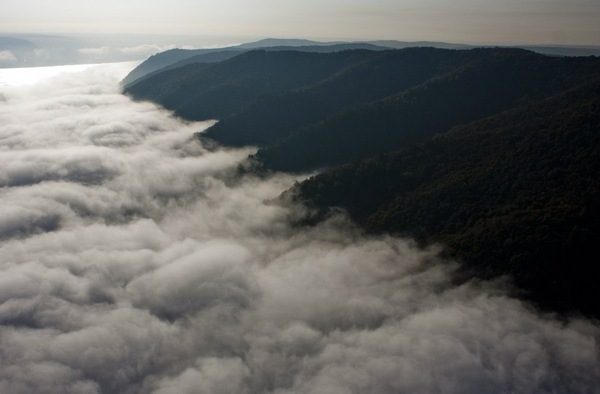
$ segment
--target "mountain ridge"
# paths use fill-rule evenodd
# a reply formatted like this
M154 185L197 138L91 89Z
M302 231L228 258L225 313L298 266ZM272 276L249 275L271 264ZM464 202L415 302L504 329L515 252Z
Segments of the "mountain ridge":
M303 39L291 39L267 38L258 41L220 48L194 49L175 49L180 54L171 58L172 50L163 51L150 57L127 75L122 82L122 86L132 85L149 73L157 72L164 68L173 68L177 62L198 55L215 51L232 50L241 52L254 49L273 49L277 47L296 50L317 51L316 47L321 47L322 52L328 45L331 51L336 50L334 46L358 47L362 45L362 49L370 46L372 50L376 48L385 49L400 49L416 47L431 47L441 49L465 49L498 47L509 48L520 48L543 54L561 56L600 56L600 47L587 45L482 45L451 43L432 41L369 40L365 41L319 41Z

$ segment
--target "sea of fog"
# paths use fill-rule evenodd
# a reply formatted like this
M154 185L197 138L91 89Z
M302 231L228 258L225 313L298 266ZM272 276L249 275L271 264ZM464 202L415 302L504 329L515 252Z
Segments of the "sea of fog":
M206 150L193 135L210 126L212 122L186 123L148 102L134 102L120 93L118 81L133 67L130 63L46 69L0 71L0 91L0 393L508 393L600 393L599 324L582 319L558 320L550 315L540 315L521 302L506 296L500 284L472 282L456 286L449 279L457 264L439 259L437 249L422 250L409 240L386 237L365 237L341 215L311 228L293 228L288 222L303 209L275 202L276 197L300 178L280 174L267 179L236 176L236 168L251 150Z

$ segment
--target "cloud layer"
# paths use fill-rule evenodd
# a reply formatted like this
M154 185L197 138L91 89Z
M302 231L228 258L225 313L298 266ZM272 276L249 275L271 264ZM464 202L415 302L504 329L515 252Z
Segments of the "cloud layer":
M16 62L17 60L16 56L9 50L3 50L1 51L0 52L0 65L4 63L9 63Z
M135 103L118 93L118 70L107 65L57 77L32 86L0 88L0 393L273 393L524 392L597 392L600 386L599 329L597 323L578 319L565 322L537 314L492 284L472 283L456 286L448 279L456 264L439 259L436 250L421 250L408 240L364 237L341 216L308 230L289 227L288 219L298 207L284 207L271 201L298 179L282 175L266 180L235 176L236 168L249 150L205 150L192 135L211 123L184 123L148 103Z

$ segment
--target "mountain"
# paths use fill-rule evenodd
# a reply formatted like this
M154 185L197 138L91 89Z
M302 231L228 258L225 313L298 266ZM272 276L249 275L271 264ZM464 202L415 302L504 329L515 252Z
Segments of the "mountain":
M12 37L8 37L0 36L0 50L34 50L36 47L36 45L30 41L24 39Z
M600 318L594 258L600 238L600 94L600 78L530 104L461 126L412 146L342 166L312 177L286 194L314 208L318 214L310 220L319 220L334 209L344 208L356 222L372 233L390 233L413 237L426 244L437 243L444 245L446 254L463 262L463 275L488 278L508 274L525 297L544 308L566 312L579 312Z
M221 50L191 50L175 49L159 53L151 57L131 71L121 82L121 86L127 89L128 86L138 83L158 73L178 68L191 64L198 63L217 63L235 56L241 53L241 50L230 48L226 48Z
M253 159L266 170L305 172L340 164L411 144L458 126L556 93L600 74L600 61L596 58L550 57L519 49L501 48L480 48L468 50L449 50L430 48L409 48L383 51L354 50L326 53L313 53L294 51L250 51L218 63L197 63L158 73L127 88L126 92L136 98L155 101L185 118L196 120L215 118L220 121L201 136L222 144L235 146L256 145L261 148Z
M587 46L581 45L561 46L557 46L548 45L544 46L521 46L521 48L533 51L542 54L558 56L600 56L600 46Z
M423 47L429 47L441 49L471 49L483 46L440 42L422 41L411 41L384 40L349 42L322 42L303 39L286 39L268 38L262 40L224 48L200 49L189 50L181 49L168 50L154 55L143 62L125 77L121 86L127 86L139 81L148 75L196 62L213 62L219 60L213 60L197 58L192 60L195 56L216 52L223 53L233 51L240 53L245 51L257 49L272 50L298 50L308 52L331 52L349 49L369 49L373 50L396 49ZM521 46L513 47L524 49L543 54L562 56L600 56L600 47L594 46L563 46L540 45L536 46ZM191 59L187 62L178 63L186 59Z
M435 50L447 55L434 59L445 66L445 70L406 89L399 89L399 93L338 112L306 127L300 128L278 140L261 148L255 157L266 169L288 171L307 171L331 166L404 146L445 131L452 127L484 117L560 91L571 86L574 82L597 76L600 62L596 59L551 58L522 50L500 49L475 49L467 51L451 51ZM428 67L427 49L412 50L419 59L415 64L424 68ZM227 126L227 118L207 134L219 142L218 130ZM251 130L251 124L245 127Z
M33 59L35 51L37 47L35 44L28 40L14 37L6 37L0 36L0 67L13 67L22 66L27 60L29 58Z
M462 263L460 280L476 277L487 278L506 275L512 279L517 293L544 309L600 317L594 272L594 248L600 241L600 61L599 57L547 56L517 48L440 49L419 47L396 50L347 50L323 53L288 50L251 50L215 63L195 63L160 72L125 89L134 98L153 100L189 119L219 119L217 123L198 137L233 146L254 145L260 147L244 170L273 171L323 171L318 175L302 182L282 196L312 207L313 214L301 222L308 225L342 209L366 231L375 234L389 233L413 237L423 244L439 243L446 255Z
M341 69L314 84L297 89L266 95L236 111L230 116L224 118L214 127L202 135L228 145L252 145L269 146L284 138L289 136L299 128L313 124L340 111L393 94L425 81L440 73L446 72L446 68L453 60L447 58L448 52L432 49L373 52L371 51L356 51L343 53L348 60ZM243 128L244 133L238 132Z
M378 40L374 41L368 41L370 44L387 47L387 48L396 49L412 48L423 47L428 47L440 49L471 49L481 47L483 46L478 45L473 45L452 43L429 41L409 41L387 40Z
M268 94L287 91L316 83L329 77L364 57L376 56L378 52L372 51L344 51L324 54L320 53L293 51L272 51L256 50L243 53L230 59L214 64L196 63L154 75L126 88L124 92L138 99L155 101L184 118L195 120L216 118L221 119L233 114L250 103Z
M270 38L266 38L255 42L247 43L239 45L239 48L248 49L256 49L261 48L281 46L292 47L315 46L320 45L327 46L339 43L340 42L321 42L312 40L302 39L290 39Z
M384 50L389 48L370 43L322 43L306 40L295 40L267 39L251 43L217 49L197 49L193 50L175 49L166 51L153 55L134 69L122 80L121 85L126 88L140 82L144 79L160 72L181 67L193 63L212 63L222 61L241 53L252 50L261 49L267 51L294 51L327 53L355 49Z
M306 52L332 52L349 49L365 49L378 50L402 47L402 45L408 46L412 46L411 43L407 43L396 41L354 42L322 42L303 39L287 39L267 38L255 42L245 43L240 45L222 48L202 49L181 49L177 48L158 53L152 56L140 64L125 77L121 83L125 87L140 81L145 77L158 71L176 68L191 63L214 62L211 60L197 58L197 56L215 52L226 52L233 51L237 53L258 49L271 50L298 50ZM440 43L440 45L452 46L452 44L448 44ZM181 62L186 59L190 59L187 63Z
M135 68L121 81L121 85L125 87L150 75L161 69L168 69L169 66L172 66L186 59L212 54L216 52L224 52L224 49L199 49L193 50L177 48L165 51L156 54L150 57ZM207 55L206 59L198 59L198 62L207 62L220 61L225 59L219 58L212 60ZM185 65L183 62L181 65Z

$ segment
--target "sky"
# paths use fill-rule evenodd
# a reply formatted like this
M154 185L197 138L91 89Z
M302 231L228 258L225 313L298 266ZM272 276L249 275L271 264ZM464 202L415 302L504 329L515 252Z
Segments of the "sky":
M21 70L39 76L23 79L13 69L0 71L0 175L0 392L13 394L188 393L292 394L353 393L597 393L600 380L600 328L596 321L543 314L509 296L504 282L471 281L459 284L451 279L458 263L440 258L437 246L421 249L410 239L363 235L342 213L309 228L290 224L306 209L276 198L303 176L279 174L264 178L236 175L238 166L253 149L206 149L194 135L214 122L184 122L149 102L135 102L120 93L119 81L134 66L129 63L62 68L69 72L48 74L42 69Z
M596 0L395 0L307 0L288 2L277 0L84 0L3 0L0 15L0 32L26 33L62 33L173 34L262 38L270 37L355 40L388 39L412 41L426 40L474 44L559 44L600 45L600 2Z

